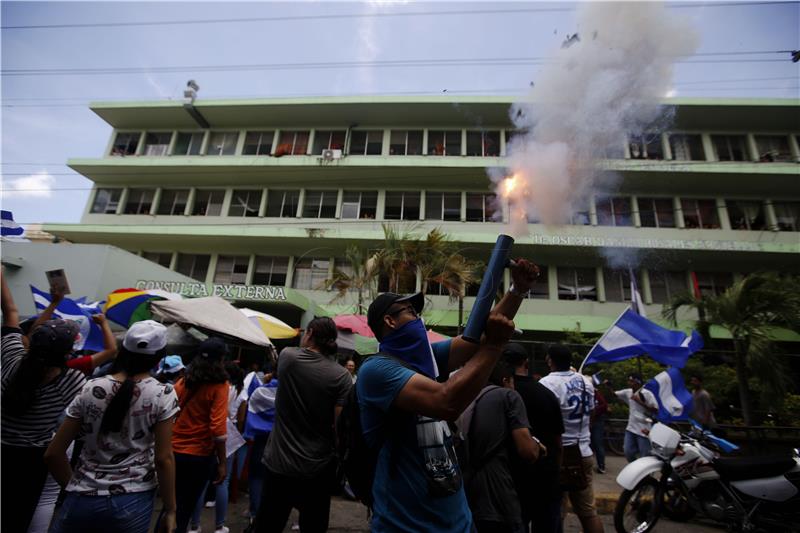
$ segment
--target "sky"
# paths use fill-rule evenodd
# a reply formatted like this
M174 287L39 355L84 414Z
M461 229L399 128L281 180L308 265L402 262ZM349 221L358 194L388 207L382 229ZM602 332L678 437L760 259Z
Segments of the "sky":
M4 2L0 3L0 35L2 74L0 81L2 209L11 210L17 223L79 222L93 183L65 166L69 158L102 157L112 129L88 108L89 101L181 99L186 80L195 79L200 86L198 100L214 98L396 94L522 95L535 80L542 65L509 59L550 58L569 34L578 32L575 2L415 2L393 1L347 2ZM676 65L673 87L668 96L734 98L743 97L800 98L800 63L792 63L789 51L800 49L800 2L694 2L666 3L689 21L701 38L695 55ZM214 67L234 65L236 69L221 72ZM330 69L316 66L327 61L335 63ZM439 60L459 60L432 65ZM402 67L390 62L407 61Z

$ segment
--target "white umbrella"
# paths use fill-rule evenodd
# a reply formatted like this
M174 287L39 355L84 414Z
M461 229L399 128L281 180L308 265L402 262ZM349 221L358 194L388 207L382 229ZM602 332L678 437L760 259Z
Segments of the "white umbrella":
M240 308L240 312L261 329L269 338L284 339L297 337L298 329L292 327L279 319L265 313L260 312L247 308Z

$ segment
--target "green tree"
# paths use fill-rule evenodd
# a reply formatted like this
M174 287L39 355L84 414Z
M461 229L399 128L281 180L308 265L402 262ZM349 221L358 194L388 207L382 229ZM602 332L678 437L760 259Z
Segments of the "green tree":
M664 307L663 316L676 325L678 311L683 308L695 309L700 317L696 322L697 330L710 342L709 332L712 325L727 329L732 338L739 398L745 424L752 425L754 420L748 376L757 376L765 386L761 389L766 401L774 401L782 396L786 389L786 373L780 360L774 356L775 349L773 341L774 327L785 327L797 332L800 327L800 280L795 276L780 276L770 273L758 273L748 275L718 295L705 295L699 298L691 293L677 295Z
M391 224L383 224L384 238L382 245L373 256L374 264L379 276L384 274L388 279L388 287L390 291L400 293L413 291L418 259L418 247L416 243L418 236L414 233L416 225L403 229Z
M374 282L378 275L378 270L375 266L374 258L367 249L356 245L349 245L345 252L345 268L335 267L332 278L324 281L326 288L335 290L336 294L330 303L332 303L345 298L350 291L357 291L357 309L356 314L365 314L364 296L373 294Z

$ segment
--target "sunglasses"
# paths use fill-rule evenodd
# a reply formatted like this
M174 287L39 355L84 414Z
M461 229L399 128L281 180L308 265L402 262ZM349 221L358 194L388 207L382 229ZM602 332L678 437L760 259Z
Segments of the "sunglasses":
M412 305L409 305L388 313L386 314L389 316L394 316L406 311L408 311L411 315L415 317L415 318L419 316L416 310Z

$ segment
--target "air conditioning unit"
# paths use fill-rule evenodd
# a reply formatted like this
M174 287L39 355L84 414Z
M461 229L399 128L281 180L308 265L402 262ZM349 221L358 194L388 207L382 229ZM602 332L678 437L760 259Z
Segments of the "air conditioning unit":
M342 150L338 149L323 149L321 155L322 159L325 161L330 161L334 160L341 159L342 155Z

